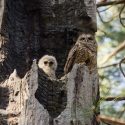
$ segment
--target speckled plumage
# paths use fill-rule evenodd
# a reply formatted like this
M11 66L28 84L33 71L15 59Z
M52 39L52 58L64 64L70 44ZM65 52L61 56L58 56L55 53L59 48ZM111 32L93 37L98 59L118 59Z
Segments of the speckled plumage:
M92 34L87 33L85 34L86 33L81 33L78 38L75 44L71 49L68 56L64 69L64 73L66 74L71 71L72 68L75 63L79 64L81 63L85 63L89 68L90 70L95 64L96 66L96 59L97 47L94 35Z

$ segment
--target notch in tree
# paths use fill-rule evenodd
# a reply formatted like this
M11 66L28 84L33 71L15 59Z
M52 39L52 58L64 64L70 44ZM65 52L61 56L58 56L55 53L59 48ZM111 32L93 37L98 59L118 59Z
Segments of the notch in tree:
M0 69L0 81L1 97L4 101L0 103L0 113L1 117L0 120L1 124L20 125L97 125L96 118L97 112L95 107L99 98L99 91L97 67L96 59L97 55L97 45L94 37L96 30L96 4L95 0L64 0L57 0L53 1L47 0L20 0L16 1L12 0L6 0L4 4L4 10L1 28L1 36L2 40L0 42L1 47L0 54L1 58ZM37 67L37 62L42 56L47 54L56 57L58 64L58 66L56 74L58 79L51 80L41 69ZM64 66L68 68L64 75Z

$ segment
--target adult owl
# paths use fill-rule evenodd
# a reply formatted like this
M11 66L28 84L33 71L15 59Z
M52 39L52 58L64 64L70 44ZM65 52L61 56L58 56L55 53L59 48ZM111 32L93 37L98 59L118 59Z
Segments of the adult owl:
M71 49L68 55L68 56L64 69L64 73L66 74L70 72L74 64L77 63L75 64L85 63L89 68L90 69L95 65L96 65L97 60L96 62L97 49L97 45L95 39L94 34L88 33L80 33L77 39L75 44Z

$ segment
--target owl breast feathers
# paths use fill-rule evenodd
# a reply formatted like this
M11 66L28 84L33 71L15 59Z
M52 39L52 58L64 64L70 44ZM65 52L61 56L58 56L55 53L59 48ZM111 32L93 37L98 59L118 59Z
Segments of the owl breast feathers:
M84 33L80 34L75 44L71 49L68 55L68 56L64 69L64 73L66 74L71 71L72 68L75 63L79 64L82 63L86 63L84 64L91 66L89 65L93 65L96 64L97 46L94 36L95 35L89 34L82 34Z

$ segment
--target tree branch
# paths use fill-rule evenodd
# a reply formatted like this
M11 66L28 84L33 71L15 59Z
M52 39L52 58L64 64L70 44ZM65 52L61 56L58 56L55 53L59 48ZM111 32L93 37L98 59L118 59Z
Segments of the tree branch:
M125 97L102 97L99 99L106 101L121 101L125 100Z
M115 1L103 2L97 3L97 8L105 6L114 5L120 4L124 4L125 2L125 0L118 0L120 1Z
M117 125L125 125L125 121L124 121L120 119L114 118L107 116L102 115L98 115L97 117L97 121L101 122L101 121L108 124Z
M111 67L115 67L120 63L114 63L112 64L100 67L98 67L98 69L102 69Z
M125 77L125 74L122 68L122 63L125 62L125 58L124 58L120 61L119 66L120 70L124 77Z
M106 63L108 61L114 56L125 48L125 41L124 41L117 47L116 47L114 51L110 53L109 52L109 56L108 54L106 58L103 59L105 60L102 60L102 64Z
M125 8L125 2L124 4L120 11L119 16L120 22L123 27L125 27L125 25L122 20L122 16L121 16Z

